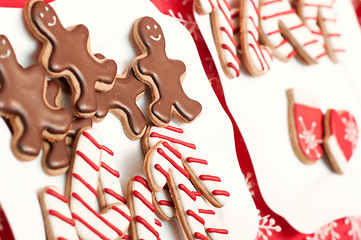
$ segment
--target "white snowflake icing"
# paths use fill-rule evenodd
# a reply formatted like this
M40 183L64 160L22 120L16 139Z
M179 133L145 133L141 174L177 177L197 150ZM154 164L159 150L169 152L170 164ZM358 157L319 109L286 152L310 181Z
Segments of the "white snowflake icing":
M203 38L202 37L200 32L195 21L193 19L191 15L187 14L185 15L185 19L182 14L183 13L178 12L176 15L173 10L170 9L169 11L169 15L177 21L181 23L186 27L193 37L195 41L198 41Z
M316 122L312 122L311 129L307 129L303 120L303 118L301 115L298 119L303 129L302 133L301 133L298 135L299 139L303 139L305 141L306 147L306 151L305 149L306 154L309 154L311 150L315 152L317 157L321 157L321 154L318 152L317 147L321 142L322 144L322 139L317 139L316 136L314 132L316 126L317 126Z
M256 185L256 183L254 179L251 178L253 178L253 174L250 172L248 172L245 177L246 183L249 191L252 197L253 197L255 196L255 192L254 188Z
M331 240L335 240L340 239L340 234L336 232L335 228L338 226L336 222L331 222L317 231L318 232L315 232L313 236L310 236L306 237L306 240L323 240L327 238L328 237L330 237Z
M354 149L355 149L357 144L358 138L358 128L356 124L353 120L351 116L350 114L348 119L347 120L344 116L341 120L345 126L345 134L344 139L350 142L351 142L353 150Z
M351 217L346 217L344 221L346 225L350 225L350 229L347 234L349 234L347 235L353 239L353 240L357 240L361 239L361 216L349 216Z
M272 236L273 232L281 232L282 230L282 228L278 225L276 223L275 219L271 218L270 215L263 216L263 218L260 214L260 212L258 209L259 222L259 226L257 235L257 239L260 240L268 240L268 238Z

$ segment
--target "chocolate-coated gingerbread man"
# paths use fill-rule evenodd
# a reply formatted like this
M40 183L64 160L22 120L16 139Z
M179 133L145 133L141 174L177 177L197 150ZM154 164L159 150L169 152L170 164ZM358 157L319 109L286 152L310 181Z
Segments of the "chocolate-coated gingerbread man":
M142 50L142 55L137 57L132 64L137 78L149 85L152 91L153 100L149 107L150 117L153 123L159 126L165 126L170 123L172 111L185 122L191 122L200 114L202 107L200 103L189 98L183 91L182 84L185 74L186 69L184 63L178 60L169 59L166 54L165 47L165 39L160 25L151 17L145 17L138 20L135 24L134 31L134 35L137 45Z
M83 25L78 25L68 28L64 28L53 8L48 4L42 1L36 0L31 0L26 4L25 11L25 16L31 30L39 40L43 41L43 49L41 55L41 61L44 66L52 77L56 78L65 77L68 81L73 93L72 105L75 113L81 117L90 117L95 113L97 105L95 95L95 90L102 91L107 91L111 89L114 83L117 70L116 63L112 60L105 59L101 60L97 59L90 51L89 46L89 30Z
M55 109L49 106L44 97L47 82L45 72L40 64L36 64L25 69L18 63L12 47L9 41L4 35L0 35L0 79L1 83L0 94L0 115L10 119L11 127L13 131L13 136L11 146L15 156L21 160L30 160L35 158L39 153L42 147L42 140L47 139L51 141L63 139L70 128L72 117L70 111L66 109Z
M136 103L139 98L143 96L146 86L135 78L132 68L128 67L122 75L116 78L113 88L106 92L96 92L98 107L94 117L96 121L102 120L110 112L119 119L121 120L125 132L128 137L133 140L137 140L144 134L146 127L146 121L142 112L139 108ZM99 54L95 54L100 60L104 57Z
M72 125L66 136L63 140L52 142L44 141L43 145L42 164L44 170L47 174L52 175L59 175L67 171L70 164L70 155L68 151L67 147L71 145L76 135L77 131L85 127L92 126L92 122L90 118L78 118L74 117L72 123ZM49 105L55 108L60 108L62 105L62 99L60 87L58 83L54 81L49 81L46 93L46 98Z

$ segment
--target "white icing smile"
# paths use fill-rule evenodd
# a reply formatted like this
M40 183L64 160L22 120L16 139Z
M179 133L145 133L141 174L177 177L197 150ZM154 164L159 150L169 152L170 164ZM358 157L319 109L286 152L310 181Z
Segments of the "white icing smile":
M56 23L56 18L57 17L53 16L53 22L52 23L48 23L48 27L49 25L50 27L55 25Z
M155 41L159 41L161 38L161 34L159 34L158 37L153 37L155 36L150 35L150 38Z
M1 55L0 54L0 59L5 59L9 57L11 53L11 51L9 48L6 53L7 54Z

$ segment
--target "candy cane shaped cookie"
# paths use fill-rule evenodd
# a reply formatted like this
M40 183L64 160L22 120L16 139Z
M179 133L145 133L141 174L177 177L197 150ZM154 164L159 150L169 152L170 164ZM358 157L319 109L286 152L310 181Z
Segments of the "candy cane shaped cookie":
M259 44L259 32L258 28L259 24L259 0L247 0L245 1L241 1L240 10L240 44L242 52L242 56L246 67L249 73L253 76L260 76L264 74L270 70L271 64L273 60L272 56L268 47Z
M129 209L120 201L116 203L110 204L103 208L99 214L96 210L97 204L97 198L98 194L97 190L99 182L99 173L101 166L101 154L102 150L109 151L109 149L103 146L100 133L96 129L91 128L81 130L75 141L76 147L73 157L72 166L68 179L67 188L69 193L70 205L72 216L76 223L76 227L78 234L81 239L121 239L128 228L131 220Z
M318 59L325 55L325 52L323 47L302 21L296 14L295 9L292 8L288 0L264 0L260 7L260 32L261 40L272 49L272 53L281 60L286 61L298 54L299 58L303 64L313 64L317 63Z
M173 219L176 215L174 207L174 204L169 192L167 189L164 189L159 192L152 192L152 198L154 206L155 206L157 215L163 220L165 221L169 221Z
M230 78L238 77L240 74L240 61L237 55L236 42L233 36L234 32L234 27L231 18L231 8L227 1L228 0L196 0L195 3L196 10L201 14L210 14L210 19L211 19L213 35L222 68L227 77Z
M336 63L341 59L345 50L341 41L341 35L339 29L337 25L337 18L336 13L333 7L336 0L299 0L297 8L298 9L298 13L307 26L321 44L324 44L328 54L331 60Z
M158 141L163 140L171 144L180 152L185 169L189 172L191 181L207 200L215 207L221 207L226 204L230 195L223 185L220 178L216 175L208 165L208 161L201 157L196 149L196 145L187 139L183 130L173 123L165 128L161 128L154 126L148 127L143 139L143 147L145 151L153 147Z
M145 174L148 180L150 189L158 192L164 189L166 184L168 185L175 207L177 215L187 239L207 239L204 227L204 219L198 214L198 210L195 204L196 198L196 190L189 180L189 174L183 167L180 153L168 143L163 141L160 141L150 149L146 155L144 165Z
M155 215L156 208L152 203L152 192L148 185L148 183L146 179L140 176L136 176L130 180L128 184L128 202L131 212L133 220L131 223L131 238L134 240L144 239L151 240L153 239L156 240L160 239L159 229L162 225Z
M42 210L47 238L49 240L73 239L72 240L79 239L75 228L75 222L72 217L68 204L68 199L61 194L58 188L53 186L49 186L42 189L39 195L39 199Z

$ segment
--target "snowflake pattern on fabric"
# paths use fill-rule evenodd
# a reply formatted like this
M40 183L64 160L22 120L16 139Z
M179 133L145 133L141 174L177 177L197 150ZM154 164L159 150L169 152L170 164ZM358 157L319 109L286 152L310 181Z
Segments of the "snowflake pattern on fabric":
M349 141L352 145L352 147L353 151L356 147L358 139L358 128L355 122L351 116L350 114L348 119L347 120L344 116L341 120L345 126L345 140Z
M256 193L255 195L255 187L257 183L256 182L254 178L254 175L250 172L248 172L245 177L245 180L249 191L252 197L255 197Z
M334 240L340 239L340 235L336 230L338 224L334 221L321 228L321 229L314 233L313 236L306 237L306 240L323 240L327 238L327 239Z
M317 139L315 134L314 131L316 127L316 122L312 122L311 129L307 129L302 117L301 115L298 119L303 129L303 131L302 133L298 135L299 139L305 140L304 141L307 147L306 150L306 154L309 154L311 150L315 152L317 157L321 157L321 155L318 151L317 149L318 145L322 143L322 139Z
M361 238L361 216L352 216L345 218L344 224L345 223L346 225L350 225L350 228L348 232L347 233L348 236L352 238L352 240L360 240Z
M261 215L259 209L258 211L259 221L259 227L257 235L257 239L260 240L267 240L272 236L273 232L281 232L282 230L282 228L278 225L276 223L275 219L270 217L270 215L262 216Z

